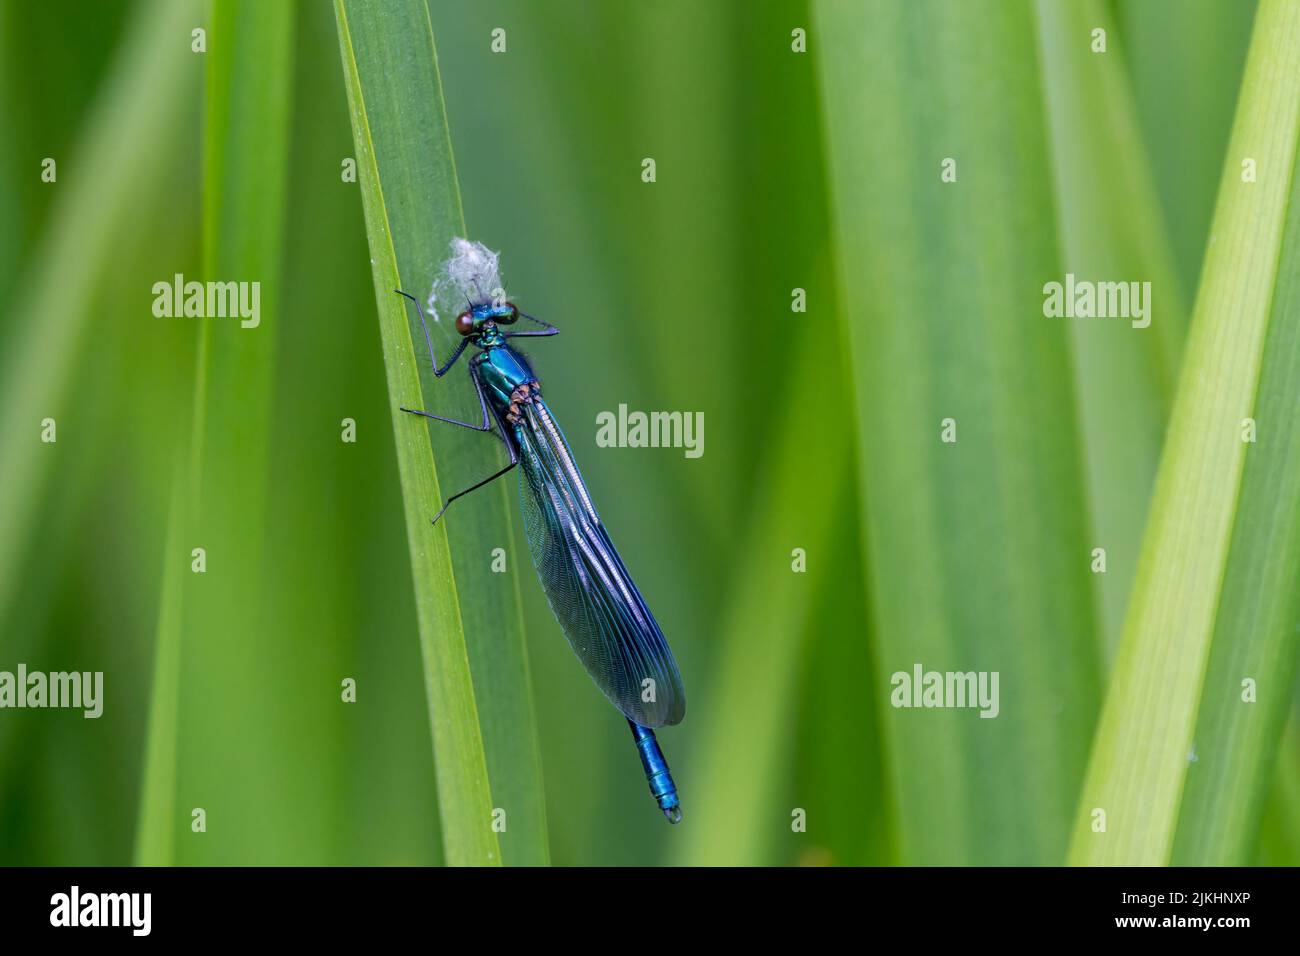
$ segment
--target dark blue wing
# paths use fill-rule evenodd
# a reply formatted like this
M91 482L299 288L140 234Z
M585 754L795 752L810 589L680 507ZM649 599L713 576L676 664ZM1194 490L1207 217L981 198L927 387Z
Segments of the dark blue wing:
M516 428L523 479L520 483L521 504L532 557L549 603L571 646L596 684L623 714L636 723L649 728L678 723L685 715L685 693L679 672L668 644L616 551L591 502L567 443L544 403L539 399L520 408L524 418Z

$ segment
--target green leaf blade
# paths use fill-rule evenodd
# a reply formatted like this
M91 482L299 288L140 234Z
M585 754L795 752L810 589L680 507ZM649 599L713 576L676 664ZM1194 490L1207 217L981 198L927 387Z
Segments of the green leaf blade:
M422 2L378 3L341 0L335 5L368 231L425 662L447 862L545 865L549 856L540 762L519 598L519 575L531 572L528 560L513 549L513 483L501 480L456 507L435 528L429 524L444 498L434 462L455 462L474 481L498 469L499 446L477 434L400 413L399 404L468 420L478 412L460 368L436 386L427 372L423 337L414 310L392 290L401 289L424 301L452 237L466 234L428 11ZM435 319L429 332L444 361L452 332ZM491 572L495 548L507 551L507 573ZM504 810L508 826L499 836L491 829L493 809Z
M1042 284L1061 275L1056 250L1038 237L1056 232L1032 8L1026 3L854 5L825 2L816 6L828 114L831 175L854 371L868 562L880 685L866 691L883 711L904 864L1057 863L1061 858L1098 702L1098 661L1067 327L1042 315ZM890 706L889 676L920 664L926 670L999 672L1001 713L983 720L971 709L915 710ZM941 182L941 160L957 160L957 182ZM942 421L955 420L957 442L941 441Z
M226 314L201 317L183 508L168 519L184 535L181 553L165 555L165 567L181 562L181 593L168 592L165 572L155 666L157 696L151 715L151 732L165 740L167 720L177 721L176 790L181 816L171 824L185 838L172 842L176 863L220 866L238 861L280 862L302 851L307 841L273 840L273 834L291 832L297 814L286 782L292 778L292 744L264 729L277 724L276 704L266 670L248 667L266 654L265 611L271 594L264 555L271 470L271 425L283 291L281 252L284 232L295 16L292 5L214 0L203 22L207 46L194 60L206 73L203 121L202 274L186 281L245 284L258 292L256 320L228 306ZM160 787L168 755L152 750L146 780ZM216 840L191 831L193 808L202 808L206 825L222 833ZM170 718L168 661L178 665L179 704ZM202 574L190 571L191 554L200 547L205 555ZM218 699L235 702L228 710L213 705ZM179 653L168 644L180 639Z
M44 416L61 420L70 409L77 354L90 324L97 281L128 224L145 204L145 197L163 172L167 158L155 145L177 135L198 79L185 38L196 11L193 3L142 3L109 73L99 101L79 141L74 170L69 170L52 206L51 221L33 258L31 276L17 291L9 319L16 331L0 364L0 479L5 492L0 498L0 620L6 615L19 582L21 550L33 533L30 503L46 478L53 456L33 438Z
M1297 207L1289 202L1300 122L1300 8L1287 3L1262 3L1259 10L1181 377L1124 635L1085 782L1069 858L1075 863L1157 865L1171 862L1189 762L1208 748L1222 758L1223 734L1241 731L1230 724L1207 729L1209 739L1197 735L1198 714L1214 673L1206 668L1218 640L1260 642L1264 653L1285 654L1283 642L1294 638L1276 625L1290 596L1261 603L1233 566L1257 547L1285 568L1294 567L1295 532L1266 537L1261 534L1259 489L1270 486L1269 470L1285 465L1289 455L1256 456L1242 440L1243 419L1253 416L1261 399L1268 406L1272 389L1297 388L1285 361L1274 355L1265 362L1265 343L1272 337L1285 344L1296 315L1282 312L1294 266L1280 262L1289 220ZM1241 158L1254 157L1261 173L1256 183L1241 182ZM1250 608L1263 613L1272 628L1258 633L1245 626ZM1093 832L1094 809L1106 811L1106 832ZM1247 481L1247 461L1259 457L1262 476ZM1270 441L1295 441L1287 423L1273 425L1283 433ZM1294 521L1294 501L1281 505L1293 509L1268 519ZM1261 369L1270 368L1268 389L1261 388ZM1186 827L1208 825L1199 814Z
M1141 547L1141 540L1186 331L1187 309L1153 179L1146 161L1123 55L1103 4L1091 0L1067 4L1039 0L1036 9L1044 87L1044 111L1050 129L1062 270L1084 281L1147 282L1145 328L1124 320L1070 320L1094 546L1105 548L1106 572L1097 577L1107 661L1114 656ZM1090 36L1094 28L1105 29L1111 38L1105 55L1093 52ZM1116 142L1133 143L1131 149L1114 149Z

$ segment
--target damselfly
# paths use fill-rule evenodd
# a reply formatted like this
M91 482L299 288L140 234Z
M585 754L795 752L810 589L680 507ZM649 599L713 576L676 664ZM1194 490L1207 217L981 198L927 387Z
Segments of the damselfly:
M465 299L454 324L462 340L444 366L438 366L423 309L412 295L396 290L416 304L436 378L444 376L471 345L479 350L467 365L483 418L478 425L403 406L402 411L482 432L499 431L509 456L508 465L449 498L433 521L438 522L453 501L520 467L520 501L533 562L549 603L575 653L598 686L627 719L653 796L670 823L680 822L682 814L676 788L652 728L680 723L685 713L685 691L674 657L659 627L613 545L594 506L568 444L542 396L541 387L526 358L507 343L512 338L555 336L560 329L519 310L501 291L496 255L478 243L456 238L440 284ZM514 328L521 318L538 327ZM437 284L432 306L438 306Z

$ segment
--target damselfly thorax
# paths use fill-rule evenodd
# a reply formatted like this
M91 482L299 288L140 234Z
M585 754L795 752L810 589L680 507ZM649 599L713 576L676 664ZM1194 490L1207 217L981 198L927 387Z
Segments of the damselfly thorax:
M524 356L508 346L498 330L490 329L479 346L483 349L472 361L471 367L487 394L493 410L507 422L513 425L520 423L520 405L529 404L541 394L540 384Z

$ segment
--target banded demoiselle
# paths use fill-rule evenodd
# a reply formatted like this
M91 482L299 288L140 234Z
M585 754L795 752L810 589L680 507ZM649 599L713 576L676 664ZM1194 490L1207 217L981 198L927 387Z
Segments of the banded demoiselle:
M518 309L501 290L497 255L480 244L457 238L430 302L433 309L439 308L439 289L453 294L460 342L443 367L438 365L424 312L417 298L395 289L416 304L435 377L443 377L471 345L478 349L467 365L483 418L476 424L402 406L404 412L482 432L499 431L509 456L509 464L449 498L433 521L438 522L453 501L521 467L520 502L532 559L550 606L573 649L594 682L628 721L652 795L670 823L683 819L676 787L653 729L679 723L685 714L685 693L681 677L668 643L611 541L562 432L542 396L541 387L525 356L507 343L514 338L555 336L560 329ZM522 317L537 327L513 328Z

